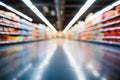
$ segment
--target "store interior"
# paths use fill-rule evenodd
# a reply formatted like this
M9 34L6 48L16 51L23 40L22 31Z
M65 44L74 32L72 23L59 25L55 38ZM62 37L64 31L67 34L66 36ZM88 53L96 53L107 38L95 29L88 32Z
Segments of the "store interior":
M0 80L120 80L120 40L120 0L0 0Z

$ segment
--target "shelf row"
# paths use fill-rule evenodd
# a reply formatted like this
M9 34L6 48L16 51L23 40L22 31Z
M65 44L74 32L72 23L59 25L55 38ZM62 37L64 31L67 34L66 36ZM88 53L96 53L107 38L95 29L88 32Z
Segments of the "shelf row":
M120 9L120 4L118 5L114 8L114 11L113 9L105 12L95 18L95 19L88 21L85 22L86 26L85 24L85 30L79 34L81 40L96 42L106 43L107 44L111 44L120 45L120 11L119 13ZM96 23L95 25L93 24Z
M120 39L120 36L95 36L91 38L102 39Z
M98 24L101 24L107 21L114 19L118 17L120 17L120 14L116 14L116 15L106 19L104 19L101 21L92 25L92 26L87 27L90 28ZM114 23L113 22L113 24L114 24Z
M30 36L32 34L28 33L23 33L11 32L0 32L0 36L2 34L8 35L19 36Z
M105 41L101 41L89 40L78 40L81 41L89 42L92 43L90 42L95 43L107 44L111 45L120 46L120 43L118 42Z
M31 28L30 27L26 27L20 26L22 27L10 25L2 23L0 23L0 27L1 26L5 27L10 28L8 27L12 28L24 30L31 30Z
M21 43L30 42L34 42L39 41L44 39L40 39L38 40L27 40L15 41L0 41L0 45L4 45L3 44L5 45L8 44Z
M81 40L90 42L103 43L108 44L119 45L120 47L120 4L115 7L117 8L113 8L116 10L112 10L114 9L105 12L98 16L94 17L94 16L93 14L94 19L91 19L92 16L90 16L86 17L85 21L78 21L78 23L74 24L65 35L66 38L73 39Z
M84 32L95 30L101 28L108 27L106 26L111 26L117 24L119 24L120 23L120 19L119 21L117 21L106 24L95 27L87 28L89 29Z
M80 34L84 35L82 34L93 34L105 32L115 30L120 30L120 27L114 27L110 28L102 29L92 31L80 33Z
M23 19L17 15L11 12L3 11L5 10L0 10L0 26L3 27L1 26L5 27L9 27L22 30L30 30L30 31L34 28L38 28L38 31L39 29L38 25L39 27L39 24L33 23L28 21L24 19ZM41 25L42 25L42 24L41 23Z
M120 17L120 14L116 14L116 15L106 19L102 20L102 24L103 23L110 20L115 19L115 18ZM98 22L98 24L99 24L99 23Z
M35 23L28 21L25 19L24 19L18 15L5 9L6 10L1 9L0 12L0 45L7 44L20 43L24 42L28 42L41 40L45 39L44 40L53 38L54 34L54 33L49 27L44 24L40 23Z
M98 39L120 39L120 36L95 36L91 37L87 37L87 38Z
M6 16L7 15L0 14L0 18L4 18L11 21L18 22L22 24L28 25L25 23L28 23L28 21L26 21L25 19L21 19L25 21L23 21L12 19ZM31 22L29 22L29 23L30 23Z

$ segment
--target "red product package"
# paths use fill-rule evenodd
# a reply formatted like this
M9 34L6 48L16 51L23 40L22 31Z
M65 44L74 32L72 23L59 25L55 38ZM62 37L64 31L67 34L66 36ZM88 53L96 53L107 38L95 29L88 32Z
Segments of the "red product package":
M116 7L117 13L120 14L120 4L117 6Z

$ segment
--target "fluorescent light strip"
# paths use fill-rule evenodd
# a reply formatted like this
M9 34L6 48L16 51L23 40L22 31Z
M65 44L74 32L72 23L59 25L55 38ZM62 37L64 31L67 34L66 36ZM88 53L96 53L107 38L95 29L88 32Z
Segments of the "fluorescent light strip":
M32 18L29 17L22 13L17 10L16 10L13 8L0 1L0 5L4 7L13 12L26 19L29 21L32 21Z
M83 15L86 11L96 0L87 0L87 1L78 12L74 17L69 23L63 31L64 33L67 32L70 27Z
M108 6L97 12L92 16L88 19L90 20L94 19L94 18L99 16L107 11L111 10L113 8L119 4L120 4L120 0L117 1L113 3L113 4Z
M30 0L22 0L34 13L42 20L46 23L49 28L50 26L50 30L51 28L56 34L57 31L54 27L44 16L33 4Z

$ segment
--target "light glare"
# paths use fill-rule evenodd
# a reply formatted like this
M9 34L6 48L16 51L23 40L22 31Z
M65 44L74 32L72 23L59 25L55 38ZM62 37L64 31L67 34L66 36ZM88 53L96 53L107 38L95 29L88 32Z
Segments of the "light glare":
M32 21L32 18L29 17L15 9L11 7L0 1L0 5L4 7L13 12L26 19L30 21Z
M50 30L51 28L56 34L57 31L54 27L44 16L33 4L30 0L22 0L34 13L43 21L46 23L49 28L50 26Z
M86 2L78 12L74 17L68 24L64 30L63 31L65 34L71 26L82 16L85 12L96 0L87 0Z

